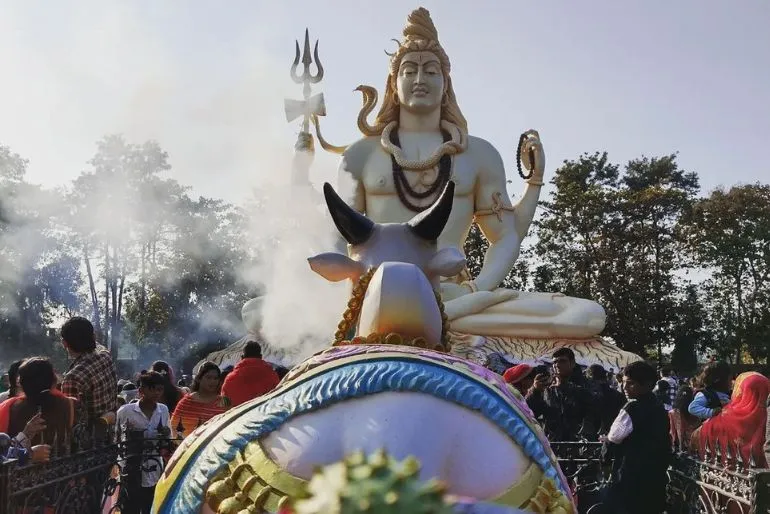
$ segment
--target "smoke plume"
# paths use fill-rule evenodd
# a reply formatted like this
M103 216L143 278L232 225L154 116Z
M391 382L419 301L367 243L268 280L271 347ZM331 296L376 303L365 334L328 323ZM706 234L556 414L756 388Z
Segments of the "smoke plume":
M235 238L248 249L252 259L236 270L242 286L264 293L262 332L273 354L294 361L327 345L345 305L346 285L330 285L309 270L306 259L315 253L332 250L336 237L316 192L292 187L290 183L292 150L297 128L287 125L283 112L283 98L301 98L301 88L289 80L288 71L293 49L293 35L286 38L287 61L274 62L262 49L273 36L268 23L249 40L232 41L226 50L204 55L188 55L182 43L165 33L176 14L161 4L149 10L130 3L94 2L87 8L74 9L52 4L44 20L19 4L3 6L0 18L0 61L5 64L0 89L0 143L29 160L26 180L41 187L20 188L11 194L1 188L0 213L35 204L48 220L76 211L75 222L84 231L100 235L116 246L132 232L147 229L171 214L167 197L146 197L129 188L120 173L100 182L97 198L84 198L80 210L62 201L80 187L74 180L97 167L88 163L97 150L94 144L108 134L121 134L127 144L143 145L150 140L158 142L158 161L145 163L161 180L172 179L192 188L190 194L223 199L243 207L249 223ZM13 248L15 262L41 261L37 268L45 265L50 223L16 223L10 218L12 229L0 232L0 248ZM82 281L74 312L62 312L46 322L56 328L68 314L91 315L82 251L71 249ZM0 268L0 288L36 287L28 276L10 265ZM194 231L188 244L199 256L216 258L218 250L205 230ZM335 176L336 159L318 155L310 176L316 185ZM199 322L245 333L236 321L205 315ZM140 360L162 358L174 363L182 356L140 354ZM160 150L167 152L170 170L163 167ZM172 282L183 270L166 270Z

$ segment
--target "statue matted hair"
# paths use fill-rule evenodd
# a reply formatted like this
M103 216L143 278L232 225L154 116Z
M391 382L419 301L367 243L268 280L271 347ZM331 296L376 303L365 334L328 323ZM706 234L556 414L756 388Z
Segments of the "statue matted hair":
M393 121L398 121L400 105L397 95L396 82L398 72L402 58L406 53L423 51L432 52L439 60L444 77L445 89L443 93L441 111L441 119L455 125L462 134L467 137L467 122L458 105L452 85L450 73L451 68L449 58L439 42L438 33L427 9L421 7L411 12L407 19L407 23L403 30L404 41L400 42L396 51L390 55L389 73L384 90L383 101L373 126L366 123L366 115L375 107L369 100L376 102L376 91L369 86L362 86L358 88L364 92L364 105L358 117L359 128L365 136L376 136L381 135L386 126ZM367 91L372 91L373 98L367 95Z

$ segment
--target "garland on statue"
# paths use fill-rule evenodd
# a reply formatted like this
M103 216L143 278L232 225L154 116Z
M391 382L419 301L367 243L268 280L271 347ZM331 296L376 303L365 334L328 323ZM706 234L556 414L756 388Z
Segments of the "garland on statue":
M422 348L428 348L428 342L422 337L407 339L398 333L382 334L373 333L365 337L359 336L347 339L358 319L362 308L367 288L377 268L372 267L360 277L353 289L345 311L335 333L335 339L333 346L369 344L367 345L381 344L411 346ZM439 292L434 289L434 294L440 311L442 322L441 342L434 350L448 352L450 347L448 318L444 310L444 305Z
M409 197L423 200L443 190L450 179L453 161L451 154L452 143L450 133L442 128L442 134L444 142L427 161L408 161L404 160L400 150L400 143L397 130L391 130L397 126L393 123L388 125L383 133L383 139L387 138L390 144L386 149L390 154L392 166L394 184L401 203L410 210L414 212L422 212L431 205L418 206L411 202ZM425 170L436 165L438 162L438 173L434 182L425 191L419 192L412 188L404 172L404 168L411 170Z

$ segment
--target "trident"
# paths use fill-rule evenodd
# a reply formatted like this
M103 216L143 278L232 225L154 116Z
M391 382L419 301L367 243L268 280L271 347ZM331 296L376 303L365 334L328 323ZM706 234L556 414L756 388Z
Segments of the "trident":
M303 115L302 133L308 133L310 119L314 116L326 116L323 93L319 93L311 96L311 84L317 84L323 79L324 71L318 55L318 41L315 42L313 54L311 59L309 33L307 28L305 32L304 45L301 60L304 68L302 74L296 73L300 62L300 54L299 43L295 39L295 57L291 69L291 79L298 84L303 84L303 94L304 100L300 101L296 100L285 99L285 113L288 122L291 122ZM310 66L313 62L318 70L314 76L310 71Z

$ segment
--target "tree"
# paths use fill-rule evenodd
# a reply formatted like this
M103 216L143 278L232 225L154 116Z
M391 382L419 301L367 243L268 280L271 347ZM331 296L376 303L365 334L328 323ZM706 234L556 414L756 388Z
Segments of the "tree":
M560 291L568 295L593 299L604 305L608 314L606 333L624 349L644 355L653 350L661 359L663 345L670 342L677 293L676 274L685 264L676 258L682 245L678 230L681 218L688 210L698 189L697 175L678 170L674 156L629 161L622 173L619 166L610 163L606 152L581 156L577 161L566 161L556 172L552 182L555 187L548 199L542 202L543 213L536 225L537 242L534 248L535 257L540 264L535 271L533 281L538 290Z
M676 308L676 320L672 331L674 347L671 356L671 366L679 373L690 375L694 374L697 370L698 365L697 350L706 348L710 344L706 329L706 312L698 294L698 287L690 283L686 288L683 300Z
M474 278L480 273L489 244L477 224L474 223L471 228L464 244L464 252L466 256L467 265L469 274ZM521 290L525 290L529 288L530 278L528 255L526 248L523 248L519 257L511 270L500 285L503 287Z
M203 198L192 200L185 195L174 208L165 233L167 250L154 265L154 272L147 276L146 283L134 284L127 298L126 320L132 340L144 348L152 348L163 354L173 354L193 344L227 343L237 339L243 330L239 310L250 296L248 288L240 280L239 272L246 262L246 243L243 238L243 222L240 210L222 201Z
M655 345L660 361L664 344L671 341L673 325L676 320L675 309L679 287L676 283L675 272L684 268L685 263L678 257L684 248L679 229L681 220L689 213L699 188L698 175L680 170L675 161L675 154L659 158L645 158L634 160L629 163L621 180L622 212L635 277L647 282L648 295L641 294L639 298L646 298L637 307L643 309L649 330L640 325L646 347Z
M730 349L732 359L741 363L744 350L755 361L767 358L770 327L770 186L757 183L713 191L708 197L697 202L683 229L689 241L691 254L703 267L713 272L706 285L707 295L713 319L714 330L719 336L719 345Z
M55 225L58 216L59 198L51 192L26 182L27 161L0 144L0 343L4 359L15 359L37 353L41 353L62 359L62 353L56 351L54 334L49 328L59 312L76 310L80 301L78 290L80 284L76 263L61 240Z
M166 218L163 208L172 200L159 193L160 185L168 185L158 175L170 169L167 153L153 140L140 145L127 143L121 135L107 136L97 143L97 152L89 162L92 169L83 173L74 181L68 199L71 210L70 223L73 233L72 242L78 246L86 269L93 321L103 343L109 346L120 339L124 298L127 278L137 267L141 260L143 278L148 249L153 250L153 243ZM100 278L104 286L97 287Z

